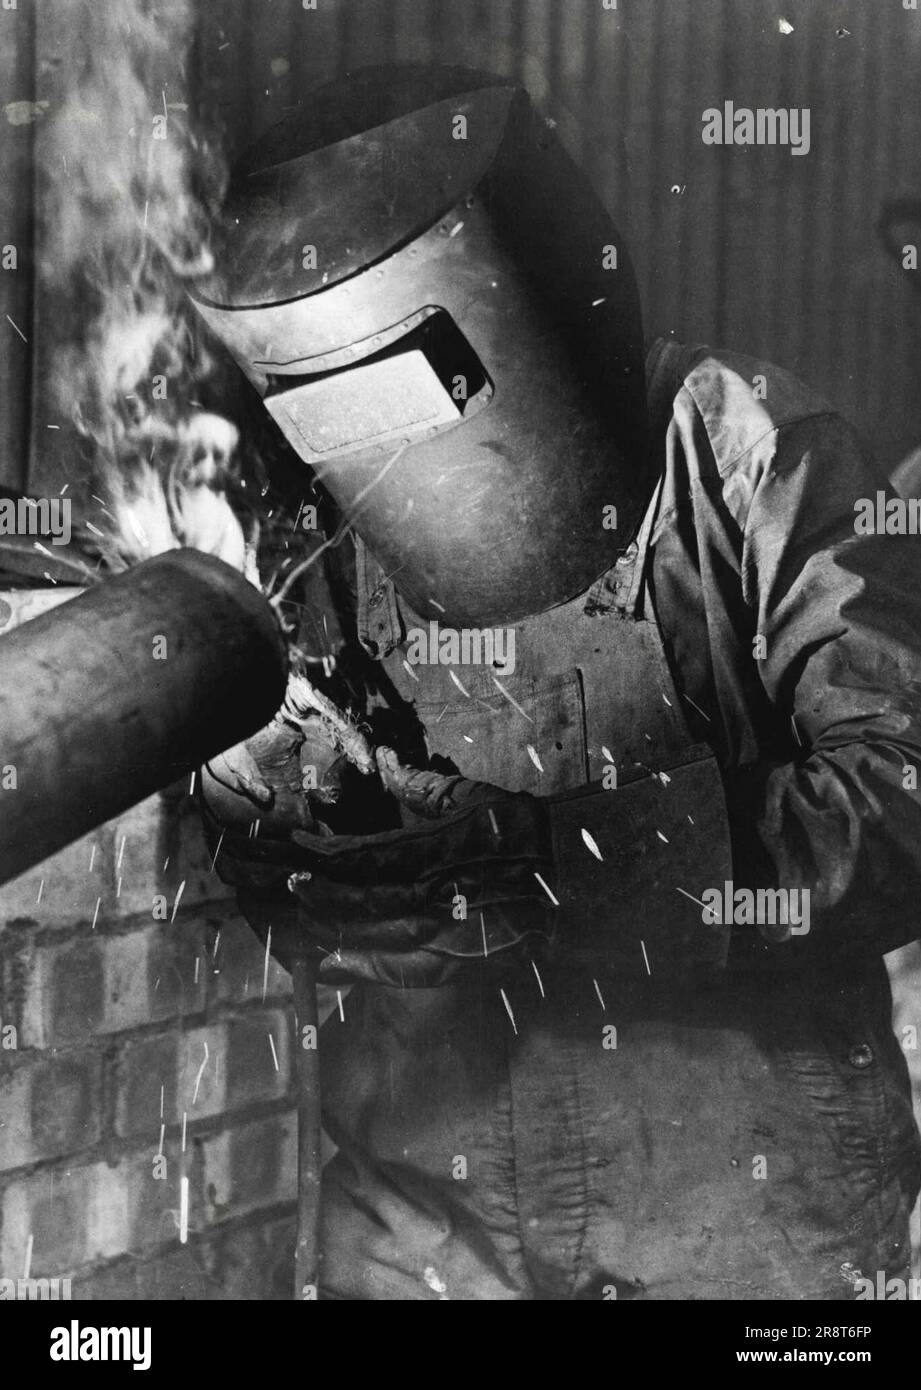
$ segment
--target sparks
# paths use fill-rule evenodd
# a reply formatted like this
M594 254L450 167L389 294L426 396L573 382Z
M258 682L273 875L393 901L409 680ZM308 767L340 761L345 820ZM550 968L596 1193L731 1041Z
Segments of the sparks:
M190 777L189 795L194 797L196 781L196 771L193 770Z
M526 744L526 750L532 762L541 775L544 771L541 760L536 750L532 744Z
M536 964L532 959L531 964L536 977L542 998L545 998L545 992L541 977Z
M493 832L497 839L501 838L499 829L495 814L491 806L488 810L488 814Z
M268 1034L274 1065L276 1072L280 1071L273 1035L270 1033Z
M710 718L690 697L685 694L684 698L707 722L711 722Z
M501 996L514 1031L517 1037L518 1032L513 1013L508 999L505 993L504 989L500 988L500 994Z
M175 921L182 895L186 885L186 880L182 880L177 891L172 912L171 923Z
M796 723L795 716L794 714L791 718L791 726L793 734L798 746L802 747L802 743Z
M27 1240L26 1248L24 1272L24 1279L29 1280L30 1274L34 1241L34 1234L30 1233Z
M181 1144L181 1152L184 1154L186 1150L187 1118L187 1112L184 1110L182 1117Z
M481 931L483 946L483 951L484 957L488 957L488 947L486 934L484 914L481 911L480 916Z
M91 852L89 866L89 872L93 871L94 864L97 847L94 843L91 848Z
M92 922L92 930L95 930L102 898L97 897L96 904Z
M647 972L647 973L651 978L651 970L646 949L645 942L641 939L641 946L644 960Z
M209 1049L206 1040L204 1043L204 1056L197 1073L193 1092L192 1103L192 1109L195 1106L204 1071L207 1065L209 1058Z
M28 340L10 316L6 315L7 320L24 343L28 343Z
M493 681L500 693L509 701L519 714L529 722L534 722L532 718L527 714L521 706L511 695L497 678L493 676Z
M550 899L554 906L559 906L559 901L555 896L543 878L539 873L535 872L534 876L542 888Z
M272 930L271 924L267 931L264 961L263 981L262 990L262 1002L264 1003L266 998L270 958L270 954Z
M179 1233L180 1244L186 1244L188 1240L189 1196L189 1178L184 1175L180 1177L180 1210Z
M606 746L602 746L602 755L609 764L614 764L615 762L614 756Z
M197 987L199 982L200 966L200 957L196 955L194 971L193 982Z
M408 661L404 657L402 664L404 668L413 680L419 683L419 678Z
M36 900L36 905L40 903L42 898L45 881L43 877L40 881L39 889Z
M212 861L211 860L210 872L214 872L216 863L222 844L225 832L222 830L220 834Z
M121 839L119 849L116 866L116 871L121 870L122 861L127 838L124 834Z
M449 669L449 677L453 682L465 698L470 698L469 693L465 688L453 670Z
M685 890L676 886L676 891L692 901L699 904L702 907L706 908L707 905L703 903L700 899L689 893Z
M657 836L666 844L670 843L668 839L661 831L657 830Z
M342 994L340 990L337 990L336 993L339 1013L341 1022L344 1023L345 1021Z
M606 1006L597 979L593 978L593 983L595 990L597 996L603 1011L606 1011Z
M589 850L599 861L603 862L603 857L598 845L592 836L586 829L582 828L581 833L582 839Z

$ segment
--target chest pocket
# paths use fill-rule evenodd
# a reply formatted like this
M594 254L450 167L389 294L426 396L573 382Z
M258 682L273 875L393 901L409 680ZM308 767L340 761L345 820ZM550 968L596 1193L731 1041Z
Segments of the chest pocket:
M450 700L429 701L424 690L416 695L416 709L425 729L429 752L451 760L463 775L513 791L549 794L580 786L588 780L585 709L581 677L577 671L536 681L506 679L502 683L515 703L493 687L491 693L478 693L466 670L460 674L471 695L468 699L455 689Z

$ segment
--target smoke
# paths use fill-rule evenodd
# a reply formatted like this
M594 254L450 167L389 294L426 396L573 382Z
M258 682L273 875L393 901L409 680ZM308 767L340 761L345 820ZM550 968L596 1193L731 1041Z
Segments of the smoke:
M225 166L214 144L193 128L186 89L186 70L193 37L193 8L186 0L52 0L58 96L42 123L39 143L42 215L40 273L49 300L59 306L64 333L53 364L54 395L81 437L99 509L88 527L109 567L117 569L179 544L198 546L244 567L244 535L225 494L233 479L234 427L202 410L195 399L217 367L187 307L183 283L212 269L207 233L224 191Z

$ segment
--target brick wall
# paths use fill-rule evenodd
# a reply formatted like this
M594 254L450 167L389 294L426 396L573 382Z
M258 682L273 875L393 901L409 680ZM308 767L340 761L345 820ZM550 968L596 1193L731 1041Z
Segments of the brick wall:
M21 1277L31 1255L32 1276L70 1275L74 1298L290 1298L292 1289L295 1150L290 977L265 956L211 867L186 784L153 797L0 890L0 1277ZM65 595L4 594L7 629ZM188 1241L179 1240L180 1176L189 1177ZM158 896L166 898L166 920L153 914Z

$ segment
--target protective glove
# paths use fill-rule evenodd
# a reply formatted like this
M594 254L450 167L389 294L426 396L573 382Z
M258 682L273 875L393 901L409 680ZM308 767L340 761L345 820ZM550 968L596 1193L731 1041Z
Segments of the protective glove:
M323 833L323 808L334 802L343 761L319 718L305 720L297 729L278 716L268 726L249 739L211 759L202 770L202 795L212 815L226 828L249 829L258 820L261 835L286 835L297 827Z
M363 981L400 987L428 988L448 983L463 971L550 943L570 962L600 973L689 981L722 969L728 948L728 928L707 926L701 916L700 893L731 876L728 832L719 770L709 749L694 748L665 775L637 766L615 791L591 786L548 799L510 792L463 778L403 767L390 749L377 750L381 781L414 823L405 828L367 836L324 835L296 828L286 840L226 833L219 872L237 887L241 910L264 941L271 926L271 949L284 966L298 956L318 963L320 978L333 985Z
M463 968L518 947L529 938L549 938L553 928L553 907L535 876L552 860L545 802L526 794L512 794L465 778L404 767L391 749L378 749L377 763L384 786L418 824L378 836L321 838L297 830L292 837L303 853L303 867L291 874L287 885L300 906L299 923L311 942L325 954L320 966L320 980L337 984L359 980L405 987L431 987L447 983Z

